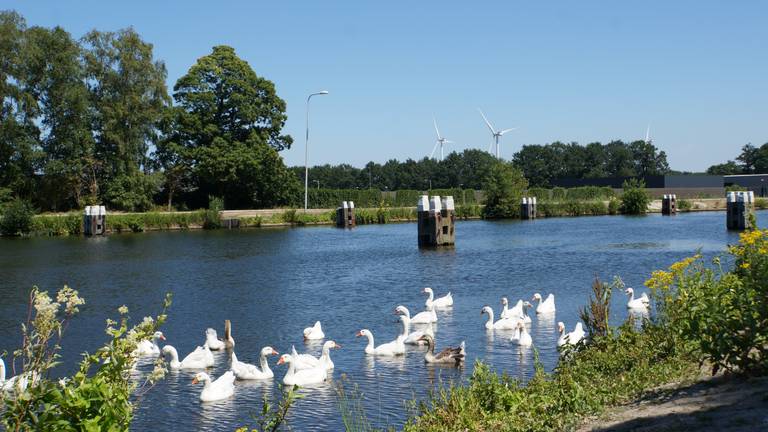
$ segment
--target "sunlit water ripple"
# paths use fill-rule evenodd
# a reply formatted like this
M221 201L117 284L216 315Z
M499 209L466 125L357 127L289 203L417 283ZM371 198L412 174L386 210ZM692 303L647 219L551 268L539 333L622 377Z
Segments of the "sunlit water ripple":
M163 331L182 356L203 342L204 328L214 325L222 334L224 319L232 320L238 358L257 364L257 354L265 344L287 353L294 344L298 350L319 354L320 343L304 344L300 331L321 319L326 335L344 346L331 354L336 366L331 382L305 389L290 414L290 424L297 430L338 430L342 427L334 385L344 379L346 390L358 386L368 418L377 426L402 425L408 414L405 401L427 397L429 390L467 378L476 359L487 361L493 368L524 380L534 373L533 350L510 345L511 332L486 332L479 309L487 303L498 313L501 295L529 300L534 292L556 293L557 316L533 319L531 334L545 368L552 369L557 362L556 321L563 321L572 329L588 296L592 279L597 275L607 281L619 274L628 285L643 291L642 283L653 269L662 268L700 249L708 258L722 252L738 235L726 232L724 212L682 214L677 216L555 218L526 222L459 222L456 249L420 250L416 247L416 224L366 226L347 231L328 227L204 232L172 232L112 236L92 239L66 238L0 239L0 350L13 351L19 342L19 323L25 314L29 288L35 284L52 291L67 283L80 291L88 303L66 332L61 373L72 373L80 352L92 350L104 342L104 319L124 303L135 319L158 313L164 292L174 292L174 302ZM256 424L250 416L260 411L263 395L276 396L277 383L286 370L270 359L278 379L262 382L237 382L234 398L204 405L197 400L201 387L191 385L192 372L173 372L143 396L132 430L232 430L241 425ZM402 303L415 312L423 309L424 299L419 290L427 285L435 288L438 295L452 291L456 302L452 310L440 313L437 334L438 347L466 340L468 356L466 369L424 366L421 348L411 348L405 357L393 359L371 358L363 354L365 341L354 337L361 327L372 330L378 343L392 341L400 330L392 309ZM613 297L613 322L626 318L625 296ZM215 378L228 369L226 353L216 353L216 366L209 371Z

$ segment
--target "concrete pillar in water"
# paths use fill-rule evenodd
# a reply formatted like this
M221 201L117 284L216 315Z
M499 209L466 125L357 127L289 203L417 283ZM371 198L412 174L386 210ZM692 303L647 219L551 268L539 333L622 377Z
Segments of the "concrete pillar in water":
M749 215L752 214L754 205L754 195L752 191L731 192L727 193L727 215L726 219L727 229L732 230L743 230L751 228L750 219Z
M537 215L537 201L536 197L523 197L521 203L521 219L526 220L535 219Z
M83 217L83 233L88 236L99 235L104 235L106 228L106 211L105 206L86 206Z
M337 210L336 219L336 223L337 227L346 227L350 228L355 226L356 222L354 208L354 201L343 201L341 206Z
M441 200L441 196L434 196L430 198L426 195L422 195L417 204L417 220L418 242L419 246L432 246L453 245L455 242L455 210L453 196L448 196Z
M676 198L676 194L664 194L662 201L662 215L674 215L677 213Z

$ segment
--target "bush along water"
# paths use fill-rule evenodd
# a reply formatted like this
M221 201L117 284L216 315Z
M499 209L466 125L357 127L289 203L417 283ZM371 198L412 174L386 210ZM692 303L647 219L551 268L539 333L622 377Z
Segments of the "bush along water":
M19 198L16 198L5 204L0 209L0 234L7 236L17 236L29 234L32 229L32 220L34 211L29 203Z
M621 204L620 208L622 213L626 214L635 215L645 214L650 203L650 198L645 189L645 184L642 180L636 179L628 179L623 184L623 192L621 196Z

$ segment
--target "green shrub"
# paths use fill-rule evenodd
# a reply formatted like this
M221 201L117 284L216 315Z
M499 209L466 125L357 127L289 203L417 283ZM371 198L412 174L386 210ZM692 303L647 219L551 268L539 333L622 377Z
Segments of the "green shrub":
M677 203L677 209L681 211L687 211L691 210L693 206L691 201L690 200L682 199L678 199L676 205Z
M153 174L148 175L142 174L130 176L127 175L118 177L109 181L106 186L104 194L104 198L109 207L111 208L135 212L141 212L149 210L154 206L153 199L154 195L160 190L160 186L162 181L160 176Z
M32 221L34 214L31 204L17 197L3 206L0 218L0 234L6 236L16 236L29 234L32 229Z
M768 230L753 230L742 233L739 244L730 247L729 252L734 263L734 270L726 272L722 268L720 259L716 258L713 266L705 266L699 254L671 265L667 271L656 271L646 284L651 290L661 316L670 330L683 341L691 352L700 353L704 360L713 365L713 373L719 369L752 374L764 374L768 372L768 287Z
M608 214L613 215L615 215L619 213L620 209L620 200L614 197L613 197L609 199L608 208Z
M82 233L83 216L78 213L70 213L65 215L36 215L32 220L32 227L31 232L36 235L56 236L65 235L78 235Z
M208 209L205 211L205 215L203 225L203 229L216 229L221 227L220 211L224 210L224 202L222 198L215 197L213 196L209 196L209 202Z
M757 209L764 209L768 208L768 199L764 198L756 198L754 203L754 207Z
M483 210L483 216L487 218L518 218L520 215L520 206L522 195L522 191L526 189L528 184L521 171L509 163L499 161L491 167L489 175L483 182L483 189L485 193L485 206Z
M621 212L625 214L637 215L646 213L650 201L650 197L645 190L645 183L641 180L633 178L625 181L623 184L623 192L621 196Z
M726 193L731 192L748 191L748 188L737 184L733 184L733 185L726 186L725 189Z

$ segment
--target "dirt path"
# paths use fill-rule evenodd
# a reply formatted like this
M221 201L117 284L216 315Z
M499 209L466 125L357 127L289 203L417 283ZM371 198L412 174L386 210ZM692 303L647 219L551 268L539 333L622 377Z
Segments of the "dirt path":
M703 431L768 431L768 378L751 379L720 377L706 379L674 389L660 389L657 393L630 405L615 410L598 419L589 422L580 428L579 432L594 431L682 431L688 432Z

